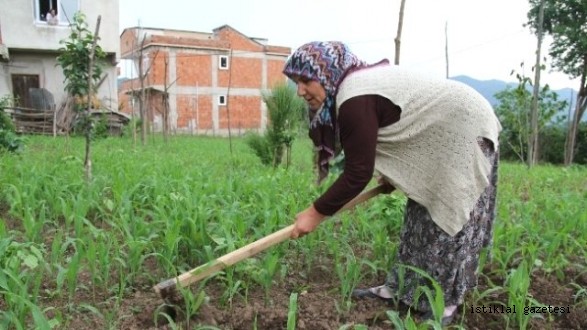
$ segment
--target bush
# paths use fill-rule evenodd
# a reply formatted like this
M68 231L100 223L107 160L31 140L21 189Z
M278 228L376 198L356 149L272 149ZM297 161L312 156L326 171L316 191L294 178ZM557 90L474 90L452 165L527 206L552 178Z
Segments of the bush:
M123 131L123 136L133 136L133 134L140 134L142 129L142 121L140 118L134 117L133 119L132 117L128 124L124 126Z
M539 141L538 154L540 162L545 162L555 164L564 164L564 156L566 133L566 129L561 125L553 125L544 128L539 135Z
M273 162L274 155L270 144L268 140L262 136L256 133L249 133L245 136L245 140L247 144L253 151L256 156L260 159L262 164L267 165L271 165Z
M539 137L539 145L538 149L539 161L543 163L558 164L556 165L564 164L564 159L565 141L568 129L565 123L546 126L541 131ZM587 165L587 122L581 122L578 128L574 161L575 164ZM516 161L520 161L518 156L511 147L511 141L515 141L515 137L506 134L500 135L500 157L505 160Z
M103 139L108 137L110 129L106 114L102 114L97 116L99 118L93 118L94 122L94 128L92 134L93 139Z
M577 139L574 159L574 163L585 165L587 165L587 122L581 122L578 127Z
M15 133L15 128L13 123L9 116L4 112L5 107L10 106L12 98L8 97L0 98L0 150L6 150L10 152L20 152L24 147L24 140Z
M110 129L109 127L106 115L100 114L94 114L89 116L85 112L77 114L73 127L73 135L83 137L89 132L91 140L98 140L108 138Z

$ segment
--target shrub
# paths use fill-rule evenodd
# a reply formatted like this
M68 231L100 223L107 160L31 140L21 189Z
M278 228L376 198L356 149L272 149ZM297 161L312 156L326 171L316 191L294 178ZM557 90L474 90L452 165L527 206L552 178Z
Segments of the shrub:
M262 164L267 165L271 165L273 162L273 158L274 158L273 154L269 140L260 135L256 133L249 133L245 136L245 140L247 144L253 151L256 156L260 159Z
M6 150L10 152L20 152L24 147L24 140L15 133L15 128L13 123L9 116L3 110L12 103L12 99L9 97L4 97L0 99L0 150Z
M564 164L565 141L568 127L564 124L555 124L544 127L541 132L539 138L539 144L538 153L540 162L555 164ZM574 161L573 163L587 165L587 122L581 122L578 128ZM502 159L511 160L519 160L516 155L507 144L502 142L500 149L500 155Z

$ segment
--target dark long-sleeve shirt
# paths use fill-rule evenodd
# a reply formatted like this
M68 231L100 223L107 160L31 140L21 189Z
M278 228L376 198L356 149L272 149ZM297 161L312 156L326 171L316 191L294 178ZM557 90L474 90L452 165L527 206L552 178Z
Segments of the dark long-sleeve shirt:
M347 100L339 107L338 122L342 147L345 155L344 171L327 191L314 202L315 210L324 215L332 215L364 189L373 176L378 132L379 128L391 125L400 119L401 109L386 98L376 95L361 95Z

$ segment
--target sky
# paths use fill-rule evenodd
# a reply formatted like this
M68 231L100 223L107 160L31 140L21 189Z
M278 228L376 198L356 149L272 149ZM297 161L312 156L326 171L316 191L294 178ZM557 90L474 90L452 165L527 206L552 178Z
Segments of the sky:
M400 0L299 0L291 1L269 0L120 0L120 32L129 27L137 26L207 32L223 25L228 25L247 36L267 39L270 45L291 47L292 51L308 41L338 40L346 43L355 54L368 62L374 62L387 57L393 64L395 51L394 41L398 30ZM446 76L446 57L445 47L448 43L449 76L465 75L480 80L498 79L508 82L518 82L512 71L534 78L532 67L535 63L537 39L524 25L529 7L527 0L406 0L401 38L400 65L441 77ZM547 56L546 71L541 72L541 85L547 83L554 89L567 88L578 89L579 79L571 80L562 73L551 72L548 55L548 47L550 40L546 39L542 49L542 57Z

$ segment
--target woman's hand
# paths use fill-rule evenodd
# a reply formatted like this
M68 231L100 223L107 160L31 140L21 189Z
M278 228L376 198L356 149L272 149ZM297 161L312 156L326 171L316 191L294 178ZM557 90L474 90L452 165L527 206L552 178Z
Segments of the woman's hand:
M305 210L297 214L293 230L291 236L292 239L296 239L301 237L313 231L326 217L326 216L319 213L313 205Z

